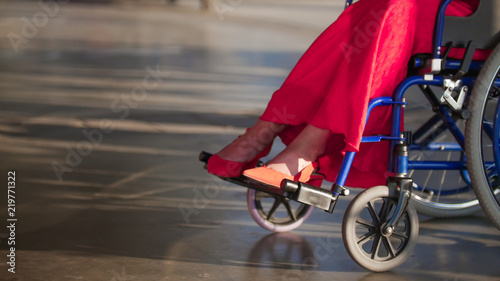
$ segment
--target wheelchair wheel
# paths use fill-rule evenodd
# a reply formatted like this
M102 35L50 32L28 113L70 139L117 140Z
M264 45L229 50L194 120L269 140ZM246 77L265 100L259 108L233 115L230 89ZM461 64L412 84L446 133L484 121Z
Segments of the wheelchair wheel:
M383 226L390 220L396 208L398 197L395 193L391 192L387 186L377 186L366 190L359 194L350 204L344 216L342 228L343 238L344 244L348 253L354 261L364 268L376 272L381 272L390 270L402 264L412 253L417 241L419 224L417 214L411 203L409 205L392 234L388 235L382 233Z
M500 148L499 144L500 134L500 90L499 83L495 82L500 80L500 45L498 45L485 63L477 79L470 99L469 108L472 117L467 121L466 134L466 151L468 159L467 165L475 192L484 211L488 217L496 227L500 229Z
M247 206L250 214L257 224L270 231L277 232L285 232L290 231L300 226L311 214L314 208L311 206L292 201L283 197L270 194L265 192L248 189L247 194Z
M410 170L408 175L414 179L414 186L412 196L415 208L418 212L427 216L439 218L461 217L471 215L480 212L481 208L472 187L468 172L465 170ZM432 128L427 130L423 138L410 147L409 156L409 161L452 161L466 163L465 155L456 141L439 116L431 118ZM465 126L463 120L456 120L456 126L463 131Z

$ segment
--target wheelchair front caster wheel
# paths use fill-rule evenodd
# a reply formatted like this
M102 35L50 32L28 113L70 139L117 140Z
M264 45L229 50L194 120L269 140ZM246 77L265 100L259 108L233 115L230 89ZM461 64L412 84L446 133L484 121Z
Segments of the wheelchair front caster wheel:
M359 194L350 204L344 216L342 228L344 245L351 258L357 263L364 268L376 272L381 272L390 270L402 264L412 253L417 241L419 224L417 214L411 203L392 232L387 232L385 227L393 215L398 201L398 196L392 193L387 186L377 186L366 190Z
M312 206L307 205L292 201L283 197L252 189L248 189L247 194L247 206L250 214L257 224L270 231L277 232L285 232L290 231L300 226L311 214L313 210Z

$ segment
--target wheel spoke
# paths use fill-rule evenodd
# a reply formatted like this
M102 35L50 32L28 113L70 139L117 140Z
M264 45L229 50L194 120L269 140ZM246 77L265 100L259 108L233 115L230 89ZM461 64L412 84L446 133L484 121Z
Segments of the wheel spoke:
M267 220L270 220L274 214L281 203L281 201L276 198L275 197L275 201L267 216Z
M390 199L388 198L383 198L383 204L379 213L379 217L380 219L385 221L387 218L388 212L390 208L389 209L390 203Z
M289 202L285 201L283 203L285 207L286 208L289 215L292 219L293 221L297 221L297 218L294 211L292 209Z
M499 188L500 186L500 181L498 177L495 177L493 181L491 183L491 187L492 191L493 191Z
M395 256L395 250L392 245L392 244L388 238L389 237L383 237L383 240L384 244L388 251L391 257L394 258Z
M357 240L357 244L360 246L364 245L366 243L372 239L374 237L376 233L374 231L370 231L362 236Z
M364 219L359 218L356 220L356 224L357 223L361 225L371 229L371 228L375 228L377 226L374 223Z
M368 202L367 204L369 212L373 219L377 225L381 223L379 216L378 217L376 210L375 212L375 207L374 207L372 202Z
M427 187L430 185L428 185L432 175L434 171L435 170L430 170L429 173L428 173L424 183L423 186L422 192L425 192Z
M371 255L371 259L376 260L377 256L377 254L379 251L381 242L381 238L380 235L376 235L374 241L373 246L372 244Z
M406 234L395 232L394 232L390 235L404 240L408 240L409 238Z

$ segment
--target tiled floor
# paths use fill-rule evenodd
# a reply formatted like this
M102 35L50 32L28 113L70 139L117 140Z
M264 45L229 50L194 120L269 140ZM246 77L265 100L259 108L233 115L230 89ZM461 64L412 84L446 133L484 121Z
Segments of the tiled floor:
M5 189L0 194L0 254L0 280L106 280L377 280L500 280L500 232L482 215L459 219L433 219L421 217L418 245L406 263L389 273L375 274L360 268L349 257L342 243L341 232L342 217L352 196L340 201L333 215L318 210L298 229L290 233L272 234L253 222L246 208L246 189L225 183L207 174L197 157L200 150L215 152L252 124L263 110L272 93L282 82L301 54L320 32L337 17L343 7L342 1L216 1L212 11L199 11L197 1L180 1L176 7L150 0L97 5L74 1L68 3L12 1L0 3L0 30L4 39L0 41L0 176ZM7 173L16 171L16 274L8 273L9 229L2 225L7 224ZM278 144L272 152L277 153L283 146Z

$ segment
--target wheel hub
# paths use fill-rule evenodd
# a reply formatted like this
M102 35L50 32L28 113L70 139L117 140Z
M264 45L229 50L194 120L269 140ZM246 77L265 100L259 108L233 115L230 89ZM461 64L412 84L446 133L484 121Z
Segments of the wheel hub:
M387 223L382 223L378 229L378 233L382 236L386 237L390 237L393 233L394 229L393 227L388 227Z

